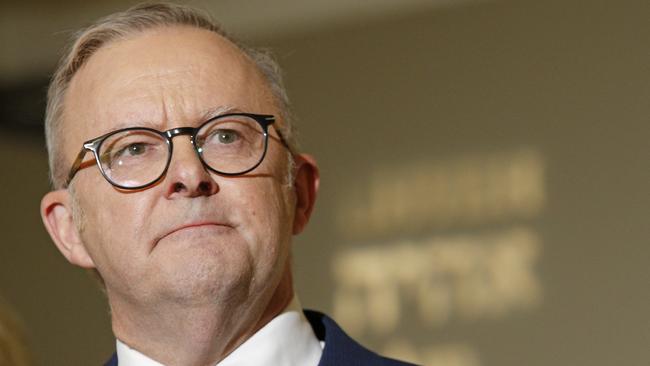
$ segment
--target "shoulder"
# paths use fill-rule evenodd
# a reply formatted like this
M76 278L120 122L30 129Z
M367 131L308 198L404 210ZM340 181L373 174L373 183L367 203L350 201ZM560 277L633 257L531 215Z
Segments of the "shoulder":
M109 359L107 363L104 364L104 366L117 366L118 364L117 359L117 355L115 352L110 359Z
M309 310L305 310L304 312L314 331L318 339L325 342L322 356L318 366L326 366L330 365L345 366L373 365L382 366L414 366L411 364L383 357L365 348L346 334L338 325L334 320L319 312Z
M414 366L412 364L383 357L365 348L346 334L333 319L319 312L309 310L305 310L304 313L318 339L325 342L325 346L318 366L360 366L364 365L381 366ZM117 354L113 354L112 358L103 366L118 366Z

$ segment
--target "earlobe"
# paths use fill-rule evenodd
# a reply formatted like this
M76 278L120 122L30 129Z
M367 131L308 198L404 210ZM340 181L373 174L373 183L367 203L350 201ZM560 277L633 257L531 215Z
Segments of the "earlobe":
M308 222L314 207L320 183L319 170L316 161L312 156L305 154L300 154L295 156L296 170L294 185L296 196L296 202L293 226L293 234L296 235L302 232L306 226Z
M84 268L95 268L95 264L88 253L73 219L70 193L66 189L48 192L43 198L41 202L41 217L48 233L59 250L66 258L71 263Z

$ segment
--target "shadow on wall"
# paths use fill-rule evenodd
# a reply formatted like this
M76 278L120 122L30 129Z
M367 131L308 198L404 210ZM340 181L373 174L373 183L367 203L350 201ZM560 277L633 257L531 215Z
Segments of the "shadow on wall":
M375 334L387 355L427 365L476 366L480 364L480 358L476 350L463 341L444 345L425 340L417 344L390 335L407 333L414 327L426 334L454 322L470 325L479 320L498 320L516 312L533 310L542 302L542 285L534 269L543 245L532 223L542 212L545 200L544 160L540 152L532 148L521 148L504 152L462 157L441 161L406 162L399 166L386 166L379 169L366 181L360 181L340 203L338 228L342 236L348 238L348 247L336 254L331 266L336 285L333 300L334 314L355 337L366 337ZM406 318L411 324L405 327Z

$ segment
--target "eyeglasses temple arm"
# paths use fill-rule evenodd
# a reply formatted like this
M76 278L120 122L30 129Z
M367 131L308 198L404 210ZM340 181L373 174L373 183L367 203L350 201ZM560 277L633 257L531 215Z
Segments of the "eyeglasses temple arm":
M68 187L71 181L78 171L80 167L84 157L85 157L87 150L86 146L84 146L80 151L75 160L71 168L67 178L64 185L64 189Z
M288 143L279 129L274 126L273 126L278 136L280 141L284 147L288 149L291 154L294 154L294 152L290 145Z

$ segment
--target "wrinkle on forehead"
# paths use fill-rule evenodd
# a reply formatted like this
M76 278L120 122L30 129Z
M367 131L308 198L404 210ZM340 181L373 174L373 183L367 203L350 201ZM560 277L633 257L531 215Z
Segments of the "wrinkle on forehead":
M156 121L148 119L143 119L133 118L129 119L127 118L118 122L112 127L116 130L131 127L146 127L156 129L162 132L168 128L160 121ZM216 107L206 108L200 115L202 116L198 120L200 124L212 118L226 113L245 112L236 107L227 105L214 106ZM174 125L169 128L188 127L192 127L196 124L191 123L184 125Z

